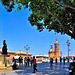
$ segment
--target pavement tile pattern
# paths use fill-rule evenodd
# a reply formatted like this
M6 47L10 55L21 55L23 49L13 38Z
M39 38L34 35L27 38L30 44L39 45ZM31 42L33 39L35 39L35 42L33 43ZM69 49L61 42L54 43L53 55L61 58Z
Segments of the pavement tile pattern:
M1 72L0 71L0 75L69 75L68 69L69 65L69 63L65 63L65 64L64 66L62 62L61 64L59 63L56 65L54 62L52 67L50 64L51 63L38 63L37 66L38 72L34 73L32 73L33 71L33 67L29 66L30 67L26 67L23 65L24 66L19 66L19 69L17 70L12 70Z

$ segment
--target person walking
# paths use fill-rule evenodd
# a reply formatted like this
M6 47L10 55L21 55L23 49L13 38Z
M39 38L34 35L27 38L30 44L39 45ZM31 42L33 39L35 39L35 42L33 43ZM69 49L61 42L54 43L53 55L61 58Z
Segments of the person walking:
M25 56L24 61L26 67L27 65L27 58Z
M31 64L31 68L32 66L33 60L31 56L30 62Z
M29 64L30 60L28 56L27 63L27 64L29 68Z
M19 67L21 64L21 55L19 58Z
M23 67L23 58L21 56L21 63Z
M35 70L38 71L36 68L36 64L37 66L35 56L33 56L33 66L34 72L32 73L35 73Z
M60 64L61 66L62 59L60 56Z
M57 57L55 60L56 66L57 64Z
M53 60L54 59L50 58L50 63L52 67Z
M65 66L65 57L63 57L63 62Z
M53 63L53 57L52 59L52 65Z

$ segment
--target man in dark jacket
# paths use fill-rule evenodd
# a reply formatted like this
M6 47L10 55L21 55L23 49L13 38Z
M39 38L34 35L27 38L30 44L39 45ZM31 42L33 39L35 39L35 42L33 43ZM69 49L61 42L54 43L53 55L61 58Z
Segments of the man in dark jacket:
M27 62L28 68L29 66L30 58L28 57Z

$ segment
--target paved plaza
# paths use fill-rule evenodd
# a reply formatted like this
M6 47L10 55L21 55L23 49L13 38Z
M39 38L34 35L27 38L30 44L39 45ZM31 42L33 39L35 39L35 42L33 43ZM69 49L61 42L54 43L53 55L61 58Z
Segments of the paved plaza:
M55 62L52 67L51 65L50 67L50 63L38 63L37 66L38 72L34 73L32 73L33 71L33 67L29 66L30 67L20 66L18 70L12 70L8 71L0 72L0 75L69 75L68 71L69 63L66 62L66 64L64 66L62 62L61 66L59 62L56 66Z

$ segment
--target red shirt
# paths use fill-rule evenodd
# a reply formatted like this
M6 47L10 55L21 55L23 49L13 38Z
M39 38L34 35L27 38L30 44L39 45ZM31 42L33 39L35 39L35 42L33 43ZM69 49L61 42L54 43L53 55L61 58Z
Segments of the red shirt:
M36 65L36 59L33 59L33 65Z

